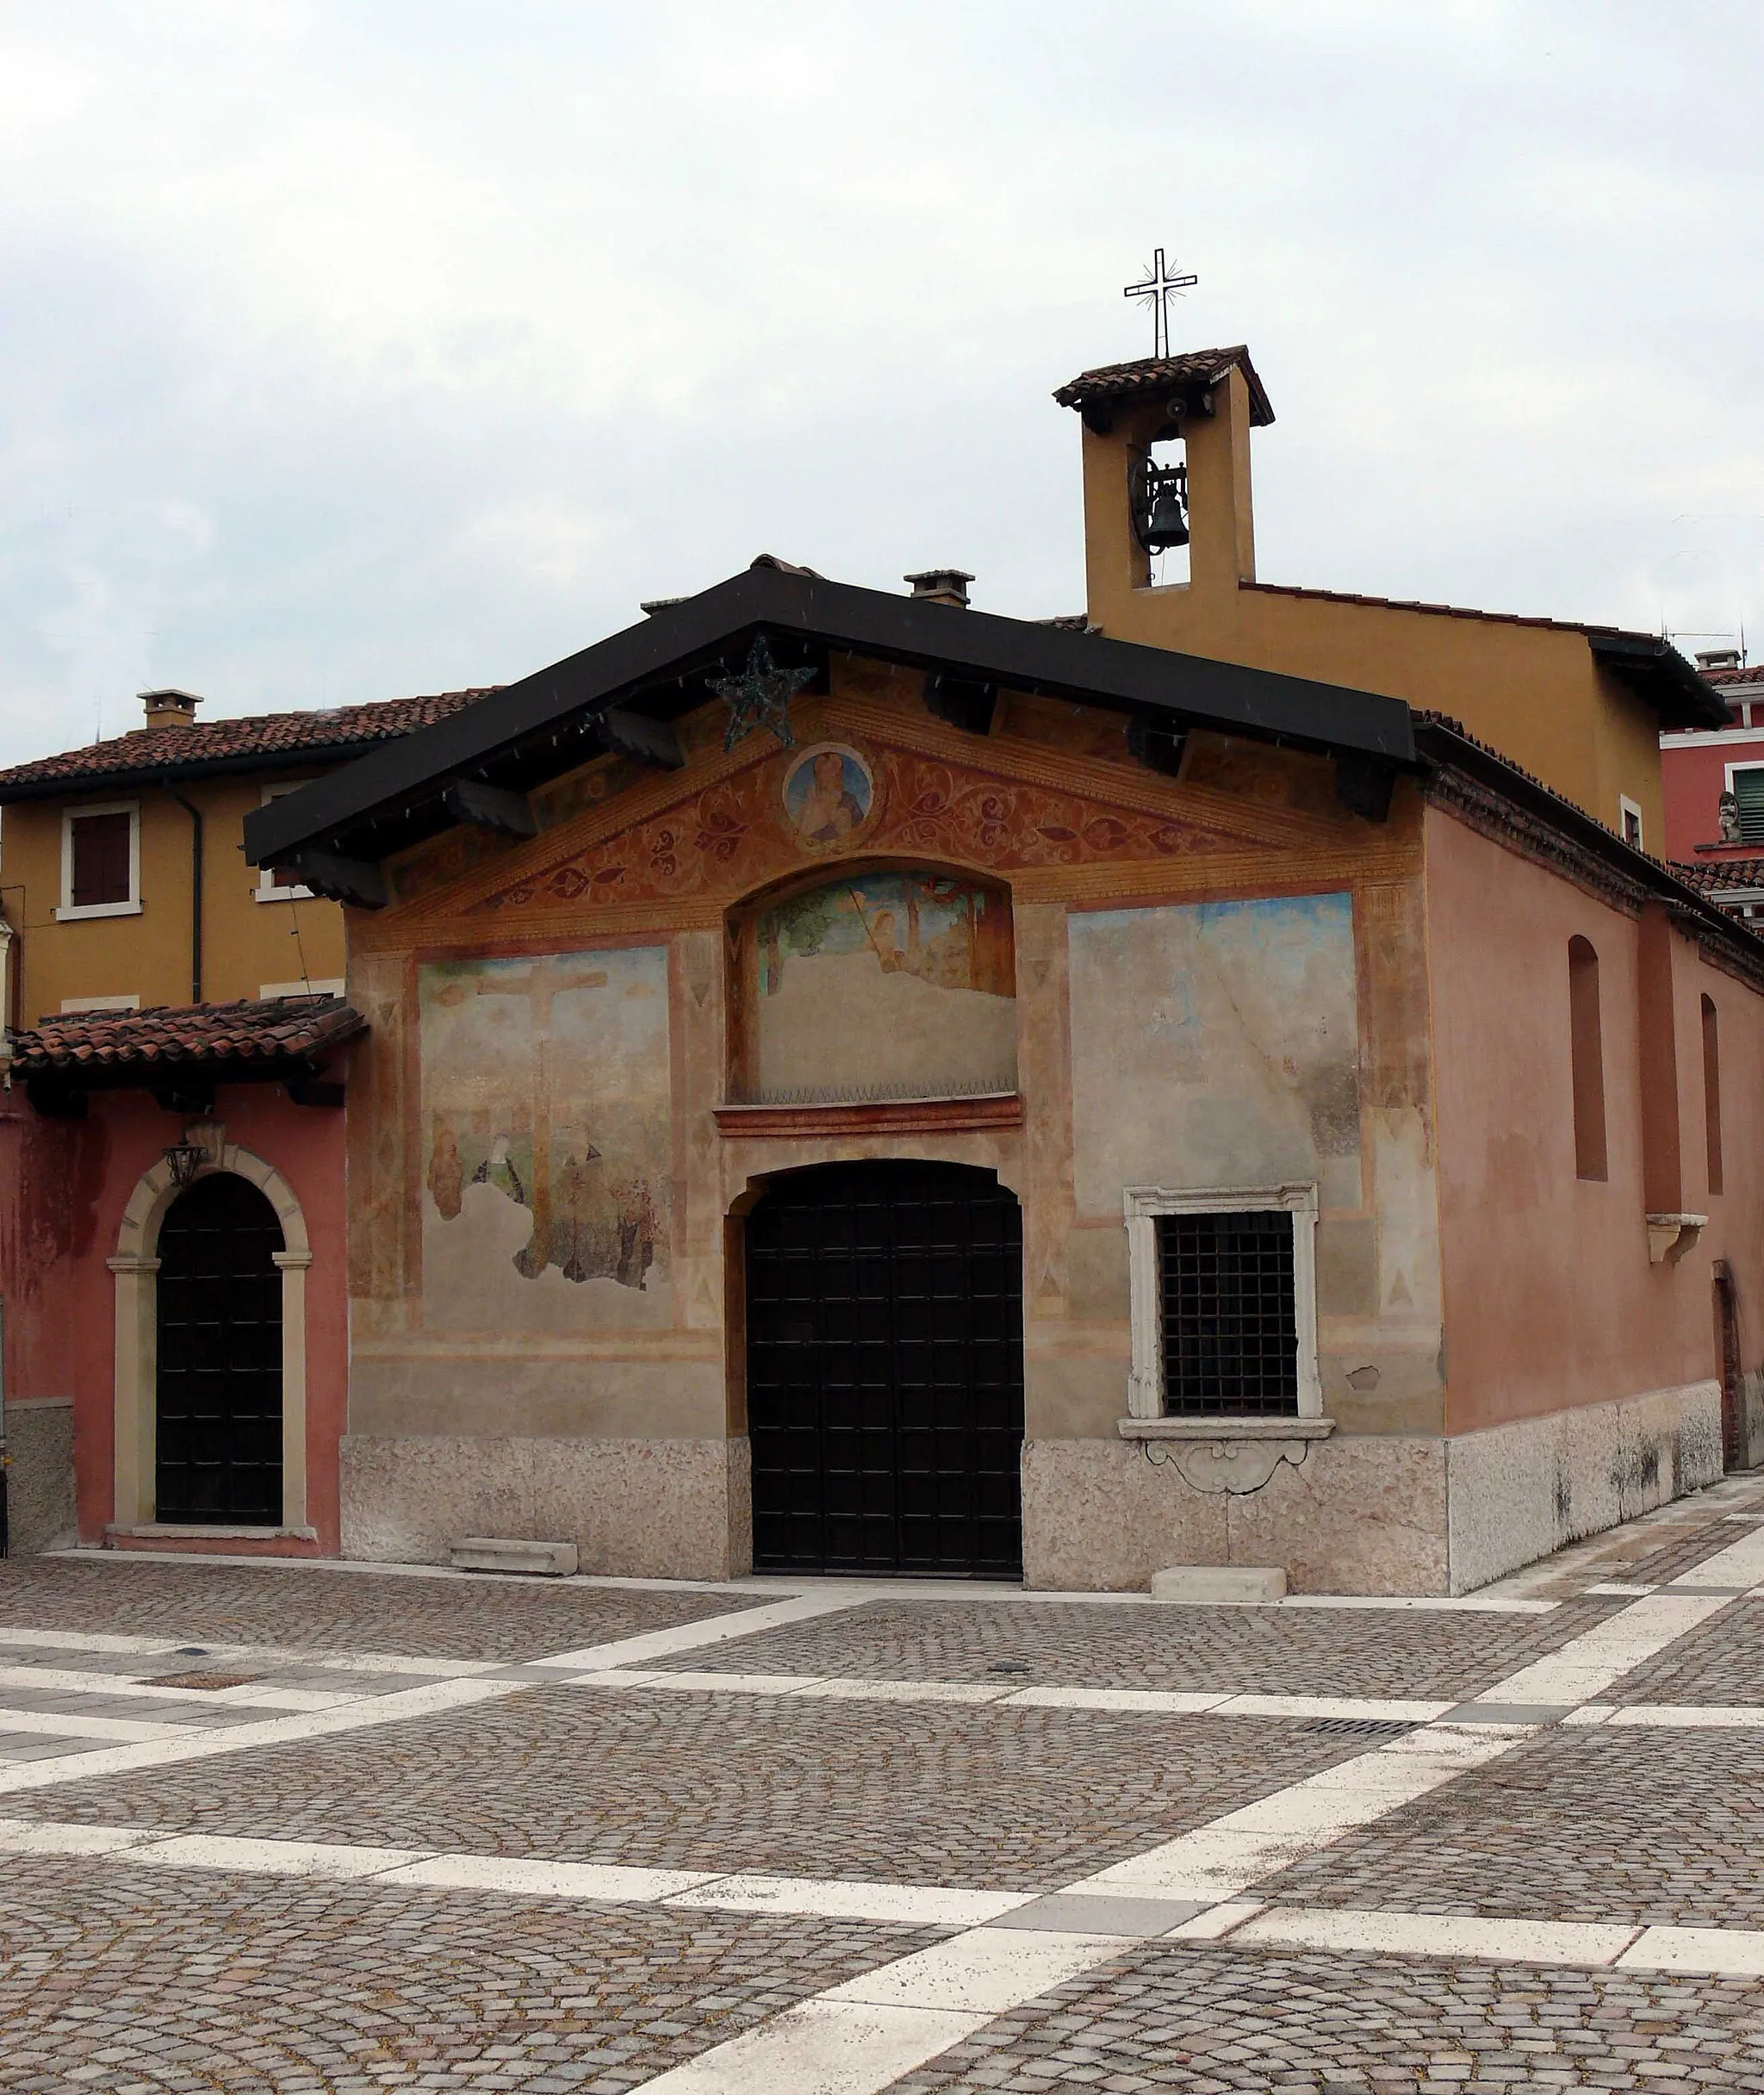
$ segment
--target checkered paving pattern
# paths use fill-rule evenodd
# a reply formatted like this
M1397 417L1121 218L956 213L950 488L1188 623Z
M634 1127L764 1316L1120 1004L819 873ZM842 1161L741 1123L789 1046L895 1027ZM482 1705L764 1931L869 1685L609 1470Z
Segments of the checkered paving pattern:
M931 2095L934 2090L1438 2090L1460 2086L1764 2091L1764 1728L1736 1725L1754 1707L1764 1599L1589 1597L1595 1580L1657 1587L1728 1549L1727 1581L1764 1582L1763 1481L1739 1480L1501 1585L1492 1598L1560 1601L1544 1613L1351 1607L1198 1608L778 1584L704 1592L190 1564L53 1562L0 1568L0 2093L357 2095L385 2089L680 2095ZM1109 1691L1367 1699L1370 1712L1132 1709ZM636 1637L618 1674L574 1679L534 1662ZM644 1685L644 1670L742 1676L742 1688ZM166 1682L211 1673L239 1683L209 1691ZM1003 1699L1042 1686L1058 1707ZM1499 1704L1494 1723L1448 1702Z
M694 1654L659 1662L655 1670L723 1669L754 1673L1096 1687L1338 1696L1469 1699L1487 1685L1579 1634L1622 1603L1606 1599L1566 1604L1546 1614L1442 1613L1376 1609L1235 1609L963 1601L878 1601L822 1620L729 1641L711 1662Z
M995 2095L1131 2095L1176 2089L1198 2095L1264 2095L1271 2090L1346 2095L1502 2087L1630 2091L1757 2090L1764 2086L1764 1993L1755 1981L1670 1980L1647 1974L1571 1972L1354 1955L1280 1955L1162 1945L1136 1950L1102 1973L1007 2014L925 2069L896 2082L891 2095L951 2095L959 2089Z
M0 2088L35 2095L88 2086L108 2095L366 2095L366 2091L567 2090L617 2095L811 1993L922 1947L931 1936L885 1927L715 1913L689 1914L367 1886L290 1884L217 1873L109 1868L101 1875L60 1859L0 1858Z
M379 1651L464 1660L519 1659L592 1644L763 1604L767 1596L460 1577L428 1577L356 1571L152 1563L127 1566L51 1558L0 1562L0 1626L175 1638L182 1644L254 1644L357 1652Z
M1702 1706L1764 1706L1764 1601L1754 1600L1727 1608L1645 1666L1633 1672L1612 1691L1611 1700L1622 1703L1668 1704Z
M1720 1928L1764 1928L1764 1732L1555 1728L1543 1731L1490 1767L1467 1775L1257 1888L1276 1903L1430 1913L1521 1915Z
M677 1691L608 1695L565 1688L526 1693L436 1721L35 1791L17 1807L56 1821L606 1862L652 1868L740 1870L990 1887L1053 1888L1240 1806L1363 1750L1364 1741L1283 1721L939 1706L785 1702Z

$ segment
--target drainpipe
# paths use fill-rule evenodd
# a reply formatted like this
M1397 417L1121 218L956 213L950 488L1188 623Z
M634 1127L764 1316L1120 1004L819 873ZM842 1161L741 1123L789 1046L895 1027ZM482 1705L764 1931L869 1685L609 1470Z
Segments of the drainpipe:
M176 789L167 779L160 781L166 794L185 810L191 818L191 919L190 1003L200 1005L203 999L202 966L202 903L204 824L201 810Z

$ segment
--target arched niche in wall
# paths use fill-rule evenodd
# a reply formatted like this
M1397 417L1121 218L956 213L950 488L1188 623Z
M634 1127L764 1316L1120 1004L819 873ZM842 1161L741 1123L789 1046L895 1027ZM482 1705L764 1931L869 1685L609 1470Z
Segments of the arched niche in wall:
M840 1103L953 1097L1015 1091L1016 1081L1016 982L1009 891L967 872L921 865L876 863L817 873L754 898L730 918L731 1100L754 1103Z

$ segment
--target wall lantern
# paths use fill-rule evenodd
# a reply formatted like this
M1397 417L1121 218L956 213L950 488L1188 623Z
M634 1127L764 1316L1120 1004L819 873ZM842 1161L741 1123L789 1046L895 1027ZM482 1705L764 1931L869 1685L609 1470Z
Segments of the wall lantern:
M180 1190L189 1189L209 1159L207 1148L189 1140L188 1131L178 1142L166 1147L164 1153L173 1183Z

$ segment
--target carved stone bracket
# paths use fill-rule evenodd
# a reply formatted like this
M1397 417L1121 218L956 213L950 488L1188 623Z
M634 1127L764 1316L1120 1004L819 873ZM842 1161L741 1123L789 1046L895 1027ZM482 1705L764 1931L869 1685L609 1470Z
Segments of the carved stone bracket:
M1203 1493L1247 1495L1264 1489L1283 1461L1298 1467L1306 1460L1311 1443L1330 1437L1335 1422L1328 1418L1125 1418L1117 1422L1121 1438L1140 1443L1148 1462L1173 1464L1190 1487Z
M1654 1212L1646 1215L1650 1264L1668 1263L1675 1265L1695 1244L1709 1217L1703 1214Z

